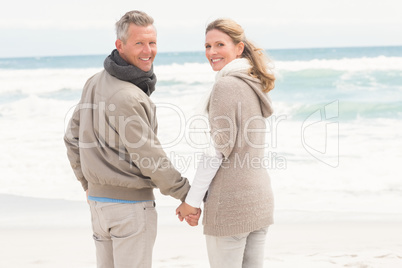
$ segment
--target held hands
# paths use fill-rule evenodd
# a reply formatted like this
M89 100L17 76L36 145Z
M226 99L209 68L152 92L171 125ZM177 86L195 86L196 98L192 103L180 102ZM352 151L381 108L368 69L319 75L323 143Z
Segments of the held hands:
M185 217L186 222L191 226L197 226L198 224L199 219L201 214L201 210L202 209L198 208L198 213L196 214L191 214Z
M199 208L195 208L191 206L184 202L176 209L176 215L178 215L179 220L182 221L185 219L187 223L191 226L196 226L198 225L198 221L200 217L201 213L201 209Z

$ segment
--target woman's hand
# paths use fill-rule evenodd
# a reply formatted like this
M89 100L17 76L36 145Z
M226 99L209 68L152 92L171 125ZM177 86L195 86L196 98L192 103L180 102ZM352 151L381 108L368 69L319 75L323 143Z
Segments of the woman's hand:
M201 209L198 209L198 213L193 215L194 214L191 214L185 217L186 222L191 226L197 226L198 224L199 219L201 214Z

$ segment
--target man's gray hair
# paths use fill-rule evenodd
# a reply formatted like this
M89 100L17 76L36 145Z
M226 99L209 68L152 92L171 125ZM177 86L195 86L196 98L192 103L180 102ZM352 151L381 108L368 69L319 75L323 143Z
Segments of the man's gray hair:
M126 13L120 20L116 22L115 27L116 25L116 33L117 39L120 39L125 44L129 37L128 34L128 29L130 24L134 24L138 26L142 26L145 27L151 25L153 25L154 21L153 18L144 12L135 10Z

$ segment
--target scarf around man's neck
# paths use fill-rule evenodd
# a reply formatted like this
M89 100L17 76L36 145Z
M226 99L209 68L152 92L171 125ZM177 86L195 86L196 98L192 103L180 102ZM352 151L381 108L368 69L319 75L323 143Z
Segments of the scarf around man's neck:
M150 71L145 72L133 65L129 64L121 57L115 48L110 55L105 59L104 63L104 67L107 72L111 75L121 80L133 83L149 96L150 96L155 89L155 85L157 80L155 75L153 72L153 65Z

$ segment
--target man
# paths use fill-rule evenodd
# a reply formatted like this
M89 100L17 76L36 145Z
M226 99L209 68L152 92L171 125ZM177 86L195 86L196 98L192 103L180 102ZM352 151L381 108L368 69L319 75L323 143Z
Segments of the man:
M125 14L116 24L117 41L115 42L116 48L104 61L104 70L89 78L84 87L81 99L73 114L64 138L69 159L74 172L87 194L91 212L98 267L151 267L153 246L156 238L157 218L154 199L153 188L159 188L161 193L184 201L190 186L188 181L174 168L161 147L157 137L157 122L155 112L155 106L149 97L155 88L156 78L153 72L153 62L157 52L156 40L157 36L151 16L139 11L132 11Z

